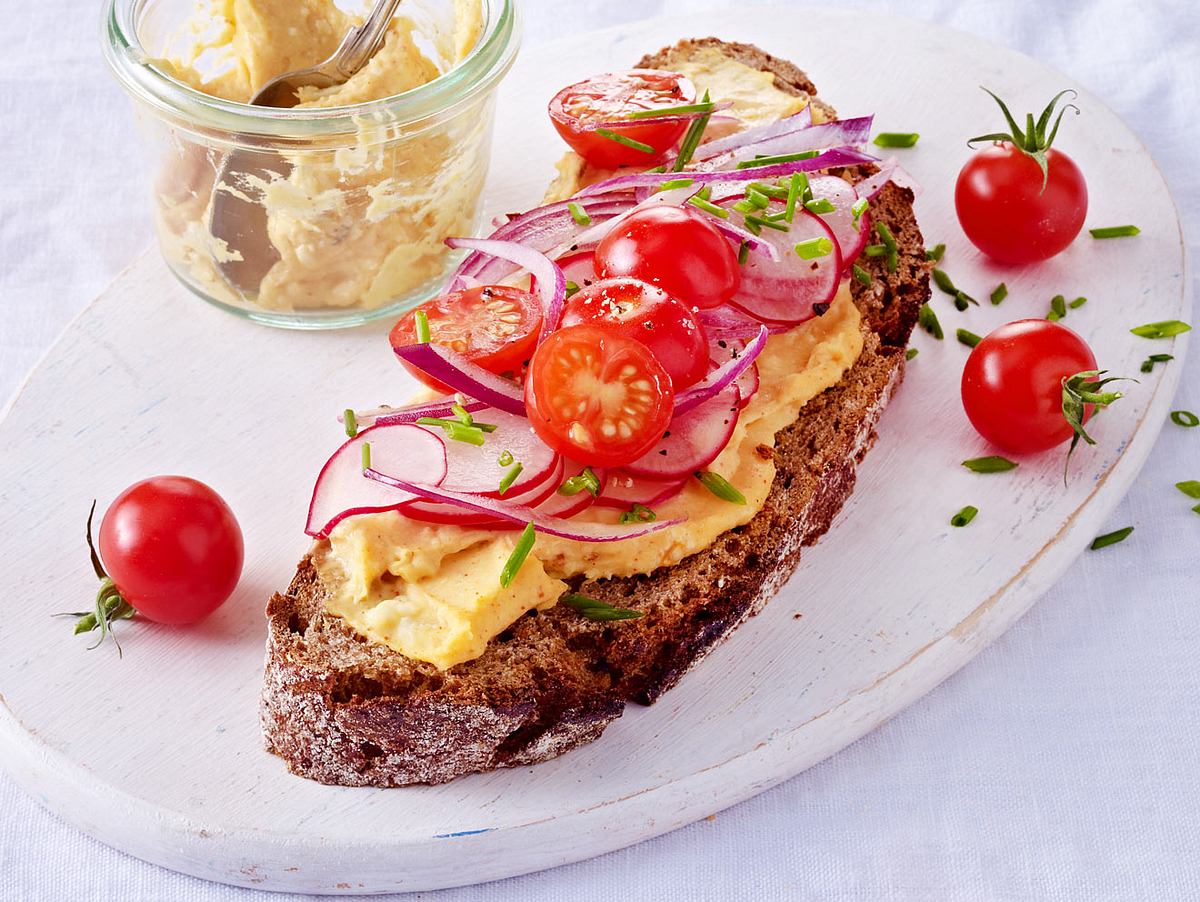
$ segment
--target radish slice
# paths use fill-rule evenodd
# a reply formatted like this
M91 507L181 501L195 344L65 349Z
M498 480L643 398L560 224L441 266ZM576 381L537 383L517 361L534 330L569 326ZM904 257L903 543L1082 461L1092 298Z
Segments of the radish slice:
M717 396L685 414L673 419L663 439L646 455L623 468L627 474L662 479L686 477L705 466L717 457L729 442L738 421L738 390L736 384L731 384Z
M806 321L815 315L814 305L831 303L836 293L843 267L839 245L832 231L821 218L798 208L791 229L785 232L764 228L763 237L775 242L782 259L778 264L766 261L760 256L751 257L742 268L741 286L731 302L734 306L765 322L793 325ZM803 259L793 250L800 241L825 237L833 245L830 254L810 260Z
M558 462L556 453L534 433L525 417L490 408L484 408L473 413L475 422L496 425L495 431L486 434L485 444L481 446L459 441L445 440L447 472L439 484L452 490L509 498L519 496L539 486L553 475ZM499 463L499 455L506 450L523 466L514 483L501 496L498 485L514 464L503 466ZM440 437L444 436L442 430L435 426L418 426Z
M369 478L428 500L454 504L466 509L494 515L499 519L518 525L532 524L537 531L571 540L590 542L607 542L639 537L684 522L681 518L634 525L610 525L574 521L547 514L528 506L512 504L484 496L450 491L433 485L395 478L373 469L367 469L366 474Z
M510 522L485 513L465 509L458 505L415 498L405 503L400 509L405 516L419 521L470 527L496 529L513 527ZM539 507L552 500L563 479L564 471L563 459L559 457L553 471L545 481L520 495L504 494L503 500L512 504Z
M595 503L600 506L628 511L636 503L652 509L676 496L686 483L686 479L677 479L666 481L631 475L622 471L615 471L610 474L607 486Z
M543 340L556 328L560 318L565 295L565 279L559 267L542 253L521 243L491 239L450 238L445 241L448 246L458 249L463 248L474 250L508 261L529 272L536 280L538 285L537 292L542 305L543 319L539 341ZM452 382L445 383L455 387Z
M568 460L553 493L544 500L537 508L543 514L564 518L573 517L594 504L598 498L584 489L574 495L562 495L558 490L565 478L579 474L585 466L577 462ZM591 467L600 484L600 493L604 493L608 480L608 471L604 468Z
M474 399L506 412L524 416L525 410L523 392L519 385L492 373L473 363L449 348L426 342L393 348L397 356L427 373L435 379Z
M847 267L857 259L867 243L869 235L869 216L866 212L855 221L853 206L859 197L853 186L837 176L817 176L810 178L809 183L814 198L827 198L835 207L834 212L819 215L833 233L841 251L843 269Z
M344 443L328 460L318 476L311 501L305 531L311 536L323 538L346 517L359 514L398 509L413 498L413 494L363 477L362 445L370 442L371 463L382 470L439 484L447 473L446 445L440 438L416 426L401 425L389 427L370 427Z
M740 343L735 347L729 348L725 362L700 382L678 395L675 400L674 416L682 415L713 398L738 379L749 369L766 345L768 337L767 328L759 326L758 334L748 343Z

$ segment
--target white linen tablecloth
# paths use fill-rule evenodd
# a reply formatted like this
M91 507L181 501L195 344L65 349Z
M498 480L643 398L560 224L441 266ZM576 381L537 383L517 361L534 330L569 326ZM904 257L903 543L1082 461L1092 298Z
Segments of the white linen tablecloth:
M1151 459L1110 526L1137 526L1122 546L1085 555L1016 627L960 673L897 719L811 771L709 820L593 861L483 886L420 895L428 900L939 899L1200 899L1200 520L1172 484L1200 477L1200 432L1167 424ZM68 322L151 240L128 104L99 59L98 4L61 0L5 1L7 47L0 62L0 405ZM858 1L867 28L871 9L892 9L975 33L1022 50L1073 76L1107 101L1144 139L1166 173L1189 230L1194 264L1200 227L1200 166L1195 124L1200 105L1200 6L1195 1L915 0L906 4ZM78 833L47 813L0 774L0 900L261 900L281 897L205 883L134 860ZM677 15L680 35L687 35L689 11L725 5L697 0L525 0L526 44L657 14ZM1200 410L1200 353L1192 352L1176 407Z

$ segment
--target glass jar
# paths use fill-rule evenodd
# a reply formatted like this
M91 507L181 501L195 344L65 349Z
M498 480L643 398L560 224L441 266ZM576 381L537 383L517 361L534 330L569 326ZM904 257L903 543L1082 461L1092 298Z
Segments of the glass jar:
M157 237L167 264L185 286L211 304L266 324L294 328L330 328L352 326L407 310L436 293L459 258L444 245L445 237L476 234L491 144L496 88L512 64L519 44L519 25L511 0L407 0L400 12L413 8L408 40L432 60L438 40L445 42L445 21L468 8L479 13L479 33L472 49L423 85L384 98L341 106L274 109L223 99L188 85L165 57L196 11L198 0L109 0L105 28L105 58L132 100L149 157Z

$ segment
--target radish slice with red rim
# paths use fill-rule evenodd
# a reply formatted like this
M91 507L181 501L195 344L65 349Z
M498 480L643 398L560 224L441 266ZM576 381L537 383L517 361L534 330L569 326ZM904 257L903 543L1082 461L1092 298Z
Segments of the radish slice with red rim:
M502 520L518 525L533 524L536 531L566 539L587 542L607 542L639 537L683 522L682 518L627 525L621 524L605 524L575 521L544 513L534 508L474 494L455 492L436 486L396 478L369 468L366 472L367 477L428 500L456 505L465 509L493 515Z
M720 366L701 381L678 395L675 400L674 415L679 416L704 403L718 394L742 376L745 371L749 369L766 345L768 338L768 333L765 327L760 326L757 335L749 342L739 342L732 346L723 339L717 340L712 347L721 350L721 345L725 344L728 352ZM713 353L710 349L710 360Z
M833 204L834 209L831 213L818 214L831 230L840 248L843 268L849 267L860 255L868 240L869 234L869 213L865 211L861 216L855 218L853 208L858 199L858 195L853 186L837 176L814 176L808 181L814 199L825 198Z
M584 489L570 496L558 491L565 479L580 474L585 466L574 461L566 460L564 470L560 477L553 493L537 506L539 512L551 516L570 518L591 507L597 501L597 496ZM591 467L600 485L599 493L604 493L608 480L608 472L607 468Z
M595 503L600 506L627 511L635 504L639 504L652 510L679 494L686 483L686 479L659 480L641 476L635 476L620 470L610 473L607 486Z
M737 383L731 384L718 395L690 411L674 418L664 436L652 450L636 461L622 468L631 475L663 479L688 476L712 462L726 447L737 424L739 412Z
M816 305L831 303L836 294L843 269L839 245L831 229L821 218L798 208L788 231L763 228L763 237L775 242L781 258L779 262L766 261L760 254L750 257L742 268L742 280L738 291L730 304L764 322L795 325L814 317ZM828 254L805 260L794 249L803 241L826 239L831 246Z
M398 509L414 498L413 494L363 477L363 444L370 443L370 461L373 466L407 478L438 483L445 478L447 466L445 444L439 437L413 425L369 427L344 443L328 460L318 476L310 503L305 532L322 539L342 520L353 515Z
M503 529L514 528L512 523L489 514L465 509L458 505L415 498L405 503L399 510L408 518L425 522L492 529ZM555 468L548 478L540 484L519 495L504 494L501 499L511 504L533 507L541 507L550 502L561 484L564 473L563 458L558 457Z
M495 430L485 433L483 446L445 438L447 472L439 484L454 490L500 497L519 496L540 485L553 475L558 462L556 453L536 435L525 417L486 407L471 414L476 423L495 426ZM517 463L521 463L521 469L515 480L501 496L499 484ZM440 426L418 426L438 436L445 436ZM501 453L508 451L514 460L506 466L500 463Z

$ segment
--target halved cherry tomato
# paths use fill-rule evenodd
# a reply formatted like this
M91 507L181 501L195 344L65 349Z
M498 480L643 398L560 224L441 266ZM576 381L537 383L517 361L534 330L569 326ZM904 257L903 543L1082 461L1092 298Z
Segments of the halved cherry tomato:
M697 210L671 205L645 208L624 219L601 239L595 251L595 269L600 278L628 276L656 285L687 305L705 309L714 307L731 299L740 285L741 273L736 254L730 242Z
M964 369L961 385L963 405L968 417L980 435L1007 451L1019 454L1044 451L1072 438L1073 430L1064 417L1062 406L1062 380L1081 372L1098 368L1093 353L1081 337L1061 324L1040 319L1028 319L1010 323L991 332L972 350ZM1085 423L1092 410L1089 404L1085 410Z
M591 465L617 466L634 461L653 448L669 425L674 407L674 393L669 375L643 344L613 330L592 324L577 324L554 331L534 352L525 386L525 402L530 424L541 439L560 453Z
M689 125L686 121L640 125L619 123L623 116L634 112L695 103L696 90L687 78L677 73L648 69L636 69L623 72L602 74L566 87L550 101L548 109L552 123L562 138L581 156L594 166L605 168L624 166L650 166L677 142ZM654 148L652 153L629 147L587 128L602 123L612 132Z
M159 623L180 624L198 621L219 607L234 591L242 570L244 549L242 532L230 508L214 490L197 480L179 476L160 476L138 482L121 493L105 514L97 537L104 568L124 599L142 616Z
M417 344L415 310L424 311L428 319L431 342L454 350L485 369L497 374L518 374L532 352L542 323L542 312L539 300L527 291L509 286L491 285L451 292L431 300L403 316L390 331L389 340L394 348ZM413 376L435 391L448 393L453 390L407 362L400 361Z
M623 278L597 281L574 294L565 305L562 326L590 323L609 327L613 331L645 344L670 376L674 390L678 392L704 378L708 368L708 343L704 328L691 310L661 289L635 279Z

